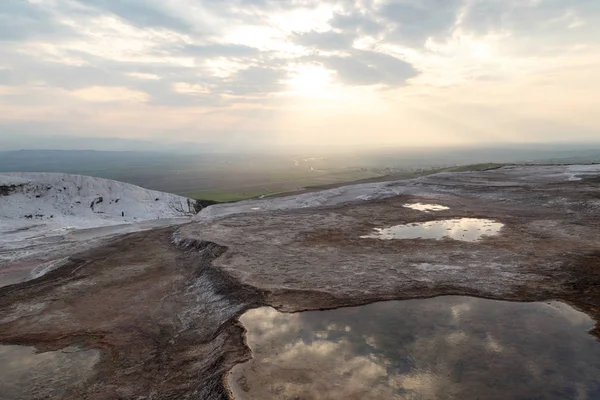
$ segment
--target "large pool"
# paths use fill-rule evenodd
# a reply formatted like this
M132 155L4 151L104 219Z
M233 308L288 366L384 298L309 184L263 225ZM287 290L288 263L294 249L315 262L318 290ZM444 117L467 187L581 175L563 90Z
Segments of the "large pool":
M416 300L382 302L364 306L290 314L280 313L271 308L254 309L243 315L241 321L247 329L247 342L253 353L253 360L235 367L227 379L236 399L408 399L412 400L469 399L501 400L514 399L600 399L600 342L588 333L594 322L586 315L561 302L520 303L451 296Z

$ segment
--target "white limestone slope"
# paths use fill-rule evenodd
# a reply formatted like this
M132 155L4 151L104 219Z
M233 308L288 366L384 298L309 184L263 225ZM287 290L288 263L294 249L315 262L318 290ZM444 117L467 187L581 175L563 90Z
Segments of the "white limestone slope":
M172 194L149 190L137 186L116 181L86 176L55 173L0 173L0 286L25 278L20 270L13 273L18 279L3 279L3 274L20 263L25 268L29 269L88 248L102 238L137 231L190 222L196 211L194 200Z
M47 223L59 220L70 222L78 227L86 227L117 224L163 218L172 218L192 216L195 212L192 200L176 195L145 189L134 185L106 179L85 176L54 173L5 173L0 175L0 217L0 221L28 219L34 221Z

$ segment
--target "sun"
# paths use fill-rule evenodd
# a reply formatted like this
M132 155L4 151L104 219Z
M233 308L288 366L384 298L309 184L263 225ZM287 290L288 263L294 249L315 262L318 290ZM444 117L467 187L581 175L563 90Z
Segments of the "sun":
M326 92L331 82L331 72L319 66L313 65L299 65L293 70L291 79L287 82L292 92L300 94L307 94L314 95Z

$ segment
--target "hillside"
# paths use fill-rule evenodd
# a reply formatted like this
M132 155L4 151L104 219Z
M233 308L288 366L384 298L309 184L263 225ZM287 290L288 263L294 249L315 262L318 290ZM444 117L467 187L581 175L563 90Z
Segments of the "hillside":
M157 228L188 222L201 206L194 200L172 194L149 190L130 184L99 178L58 173L0 173L0 287L26 279L30 271L37 268L45 269L46 263L51 263L65 256L97 244L99 240L131 232Z
M84 176L55 173L7 173L0 175L0 219L31 220L49 222L64 220L82 227L165 218L171 218L191 216L196 212L195 201L181 196L149 190L130 184L104 179Z

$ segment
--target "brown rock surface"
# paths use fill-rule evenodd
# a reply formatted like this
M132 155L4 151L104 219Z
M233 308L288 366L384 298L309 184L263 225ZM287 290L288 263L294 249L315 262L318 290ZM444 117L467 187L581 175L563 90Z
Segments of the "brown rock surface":
M102 350L93 375L59 397L49 390L35 398L88 399L222 399L227 397L222 377L230 367L250 357L237 318L248 309L268 304L286 312L361 304L386 299L404 299L451 294L524 301L560 299L600 320L600 186L597 176L586 176L576 182L571 180L501 169L484 173L442 174L404 183L411 193L385 199L317 208L239 214L184 226L131 234L113 240L107 245L73 256L65 265L36 280L0 288L0 344L34 346L40 351L52 351L71 346L86 350ZM499 235L472 242L451 240L385 240L359 238L377 228L417 222L464 217L492 219L505 224ZM450 209L427 213L403 207L412 202L439 203Z

